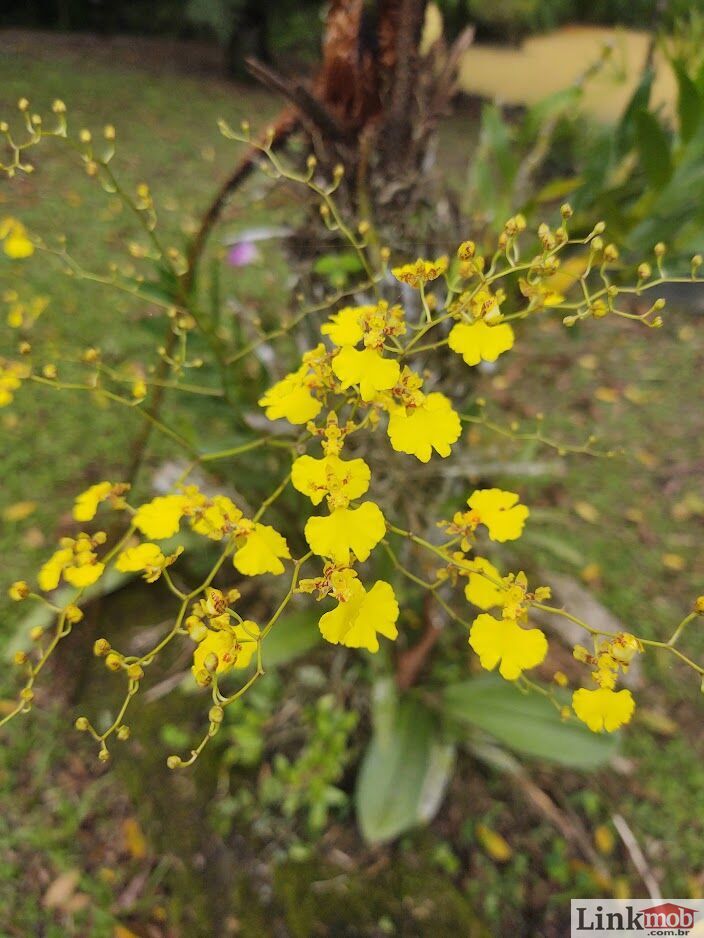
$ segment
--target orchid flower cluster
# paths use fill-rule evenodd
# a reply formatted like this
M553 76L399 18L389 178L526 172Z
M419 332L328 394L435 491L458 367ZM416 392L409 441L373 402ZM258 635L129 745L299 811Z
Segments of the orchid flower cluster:
M333 197L343 171L336 169L332 183L319 182L313 157L303 173L287 168L267 142L259 145L268 175L306 186L319 201L324 223L356 250L368 277L364 287L308 308L231 356L232 363L318 314L318 340L283 377L271 384L257 400L272 429L237 447L203 454L143 403L153 387L206 393L183 382L189 332L206 328L194 298L176 294L168 306L167 329L182 338L180 358L169 358L171 376L135 382L102 362L99 349L84 350L79 363L89 372L85 382L62 382L58 363L35 364L30 342L22 341L17 360L0 362L0 406L9 405L25 381L50 389L85 391L136 412L187 454L189 462L171 491L146 501L133 501L130 481L103 480L77 495L73 509L76 534L62 539L38 572L36 586L20 580L9 587L12 600L41 602L56 615L52 629L33 628L30 649L15 656L25 680L15 708L1 722L32 708L36 679L59 643L81 622L86 595L110 570L164 584L177 601L173 622L154 647L139 655L126 654L101 637L92 649L108 670L124 677L128 690L112 723L101 731L84 715L75 724L98 742L100 760L109 759L108 740L128 738L127 710L155 659L172 642L186 642L192 653L192 679L210 695L207 732L188 757L169 756L172 769L192 763L219 729L226 709L266 672L266 638L274 628L285 630L291 600L302 593L323 604L317 623L323 640L371 655L398 639L403 622L399 584L374 577L375 558L389 558L398 577L426 590L465 637L480 666L525 689L548 696L566 720L579 719L595 732L615 730L631 720L636 705L630 690L618 686L634 657L653 647L674 655L702 678L704 670L677 647L687 625L704 612L704 596L697 599L667 641L648 640L630 632L606 633L551 603L549 586L531 586L524 571L501 571L484 554L487 541L502 544L519 540L531 514L518 493L489 486L462 493L450 518L425 519L422 532L402 526L376 495L373 466L393 457L417 464L450 459L463 445L463 425L478 423L522 440L528 435L457 409L460 393L439 389L427 356L458 357L469 381L472 368L509 354L516 341L515 322L558 312L566 326L611 316L632 319L652 329L661 325L662 300L638 314L622 308L618 299L672 279L694 280L701 260L694 257L690 277L669 278L663 269L664 245L654 247L655 274L644 260L633 285L614 284L611 273L618 258L617 246L605 242L601 222L584 239L569 236L570 205L562 205L559 226L539 225L536 255L521 257L526 219L512 217L489 254L471 240L460 244L455 254L393 266L389 248L375 249L368 221L354 230L346 224ZM268 446L283 452L280 482L256 511L193 480L194 469ZM146 185L133 196L118 186L109 164L114 152L115 128L107 128L108 153L97 157L87 130L73 144L89 174L128 201L162 263L183 276L183 254L162 245L156 233L156 208ZM592 643L574 647L574 657L584 665L582 684L565 697L566 676L560 672L541 682L528 675L545 663L549 648L546 633L531 620L535 611L576 621ZM16 263L28 263L36 252L53 256L72 273L140 297L141 285L116 274L88 274L63 248L52 248L13 217L0 220L1 249ZM44 136L68 137L64 105L54 104L59 126L48 134L20 102L31 139L23 145L12 143L13 161L4 168L9 174L28 170L24 149ZM267 617L254 621L242 584L252 578L285 584ZM202 582L188 589L179 570L199 541L216 548L217 558ZM298 525L262 521L289 488L303 496L307 507ZM565 250L580 263L571 283L579 297L570 299L558 276ZM430 579L406 567L399 556L408 544L427 556ZM593 453L594 437L577 446L549 440L539 427L530 438L563 451ZM223 123L225 136L251 143L248 127L237 133ZM370 452L359 441L373 439L373 461L357 454ZM60 585L71 589L70 599L58 602Z

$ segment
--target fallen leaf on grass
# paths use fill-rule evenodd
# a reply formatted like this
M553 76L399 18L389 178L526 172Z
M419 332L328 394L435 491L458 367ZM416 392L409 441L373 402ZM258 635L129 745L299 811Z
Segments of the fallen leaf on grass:
M49 909L56 908L65 908L67 904L74 894L77 886L80 880L80 870L69 870L59 875L49 886L44 896L43 903L45 907Z

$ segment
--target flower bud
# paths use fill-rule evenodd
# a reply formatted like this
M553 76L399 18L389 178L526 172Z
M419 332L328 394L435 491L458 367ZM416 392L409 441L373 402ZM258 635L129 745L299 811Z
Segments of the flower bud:
M44 633L44 629L40 626L36 626L31 629L29 634L31 640L35 642L40 640Z
M704 615L704 595L700 595L695 601L694 606L694 611L699 615Z
M67 621L72 624L75 624L79 622L83 619L84 615L83 611L75 604L70 604L63 610Z
M27 583L22 580L13 582L8 590L9 597L14 601L18 602L27 598L30 593L30 589Z
M476 245L472 240L461 243L457 251L458 257L462 260L468 260L474 257L476 250Z
M181 767L182 763L181 757L174 755L170 755L167 759L167 767L172 770Z
M666 251L666 245L662 242L658 242L654 247L654 253L656 257L661 258L665 255Z
M610 262L616 261L619 256L619 252L616 246L612 242L605 247L604 252L604 259Z
M102 657L106 656L111 649L110 643L105 638L101 638L96 640L93 647L93 654L98 657Z
M98 758L101 762L106 763L110 760L110 755L107 749L101 749L98 754Z
M212 723L219 724L223 722L224 716L224 709L220 706L216 705L211 707L208 714L209 719Z
M75 721L74 725L75 729L81 732L86 732L89 728L89 723L88 719L84 716L79 716Z
M125 725L121 725L117 731L117 738L122 741L126 741L130 736L131 732L129 726Z
M121 669L122 665L122 661L121 656L114 652L109 652L105 659L105 663L107 668L112 671L115 672Z
M130 680L141 680L144 676L144 672L142 667L137 663L133 663L128 666L127 671L127 675Z
M24 651L18 651L14 653L13 660L15 665L20 666L25 664L28 660L28 654Z
M564 219L568 219L572 217L573 213L573 209L569 203L563 203L560 208L561 215Z

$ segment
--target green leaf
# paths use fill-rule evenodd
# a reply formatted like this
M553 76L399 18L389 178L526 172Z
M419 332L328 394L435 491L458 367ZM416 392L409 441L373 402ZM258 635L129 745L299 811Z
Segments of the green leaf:
M536 693L524 694L513 684L490 673L464 682L448 686L444 693L444 712L446 716L484 731L514 751L529 756L557 763L575 769L592 770L607 763L615 754L617 742L613 735L594 734L580 723L563 721L554 706L544 697Z
M283 616L273 627L270 633L262 643L262 653L263 663L266 668L271 668L283 665L299 657L321 642L322 638L315 619L311 614L310 610L300 610Z
M636 115L636 141L642 165L651 186L657 189L662 188L669 180L672 174L672 164L669 138L659 121L651 112L643 110Z
M678 85L678 101L679 135L682 142L687 143L694 135L700 122L702 114L702 98L696 86L680 62L674 62L673 67Z
M647 111L655 72L652 68L647 68L644 73L630 100L614 133L614 151L617 159L622 157L635 145L636 131L636 116L643 111Z
M441 742L437 736L438 726L436 717L418 701L406 698L400 702L394 719L380 731L375 732L363 759L357 780L356 795L357 819L364 839L370 843L388 842L409 829L432 819L440 806L454 763L454 747Z
M580 176L574 176L572 177L563 177L555 179L548 183L540 189L534 199L539 203L548 202L564 198L577 189L584 183L584 179Z

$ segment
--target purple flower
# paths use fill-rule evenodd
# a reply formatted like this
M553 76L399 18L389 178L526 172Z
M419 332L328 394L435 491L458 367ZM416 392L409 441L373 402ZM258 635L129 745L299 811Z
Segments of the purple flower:
M255 244L251 241L241 241L233 243L227 254L227 260L230 265L234 267L241 267L249 265L259 258L259 252Z

